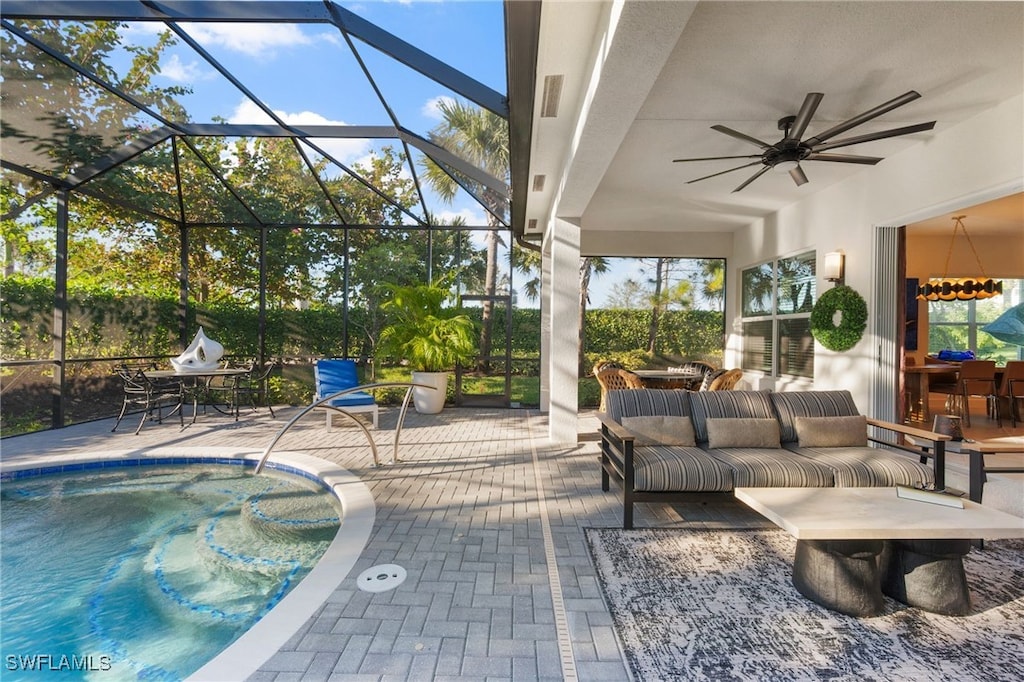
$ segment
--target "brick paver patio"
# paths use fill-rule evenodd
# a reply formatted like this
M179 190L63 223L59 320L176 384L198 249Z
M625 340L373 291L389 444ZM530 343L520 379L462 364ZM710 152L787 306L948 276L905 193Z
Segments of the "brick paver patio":
M301 680L629 680L582 532L586 527L619 527L622 508L616 492L602 493L598 465L597 420L581 413L580 444L560 447L546 443L546 416L534 410L447 408L440 415L421 416L410 410L402 434L401 463L375 468L361 429L337 426L328 432L321 412L305 416L281 439L279 449L298 450L336 463L358 476L371 491L376 507L376 519L369 540L356 565L312 618L249 679L268 682ZM2 440L3 460L29 455L162 446L264 448L298 408L282 408L273 419L266 411L244 414L240 422L217 414L202 415L182 431L175 420L146 426L137 437L126 419L117 433L110 433L112 419ZM678 507L640 505L636 526L759 526L766 522L734 502ZM363 570L381 564L398 564L407 570L407 580L390 591L372 593L357 589L355 579ZM384 408L376 437L382 461L389 461L397 409Z

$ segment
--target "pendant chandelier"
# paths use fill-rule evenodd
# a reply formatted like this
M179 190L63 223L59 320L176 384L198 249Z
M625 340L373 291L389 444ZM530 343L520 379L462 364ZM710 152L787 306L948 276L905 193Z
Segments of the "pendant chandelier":
M944 301L986 299L1002 294L1002 281L996 281L987 277L976 250L963 222L965 215L952 217L955 223L946 260L943 277L939 279L931 279L919 287L917 300ZM948 278L949 264L958 230L962 230L976 259L980 277Z

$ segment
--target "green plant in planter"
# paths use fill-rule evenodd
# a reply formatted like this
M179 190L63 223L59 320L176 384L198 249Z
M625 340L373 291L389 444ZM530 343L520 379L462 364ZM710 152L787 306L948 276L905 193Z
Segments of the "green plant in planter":
M476 357L476 332L474 322L456 306L445 306L451 297L448 290L438 285L391 286L391 297L381 307L387 317L388 322L381 332L377 352L379 356L404 359L413 371L413 397L416 411L426 414L436 414L444 408L449 372L459 363L467 363Z
M476 357L476 332L474 322L456 306L446 306L451 297L449 291L437 285L391 286L391 296L381 307L389 321L381 331L377 352L378 356L405 360L414 372L437 372L450 371L459 363L468 363Z

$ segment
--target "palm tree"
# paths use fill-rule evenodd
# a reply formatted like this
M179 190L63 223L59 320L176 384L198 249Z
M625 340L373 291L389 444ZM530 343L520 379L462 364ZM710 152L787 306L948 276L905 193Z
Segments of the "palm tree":
M456 100L442 99L437 103L444 120L429 132L429 137L433 143L450 151L508 184L509 180L509 136L507 121L496 114ZM497 248L502 241L498 230L507 210L507 200L492 189L482 186L461 175L459 181L478 190L488 211L487 220L490 229L487 236L484 294L488 297L495 297L497 278ZM452 171L443 169L431 160L425 158L421 164L426 180L444 201L450 204L457 194L460 185L452 175ZM487 359L491 355L493 319L493 300L485 299L482 307L479 370L487 370Z
M700 271L698 283L700 284L702 297L709 301L720 305L724 303L725 289L725 264L723 259L712 258L710 259L702 259L698 261Z

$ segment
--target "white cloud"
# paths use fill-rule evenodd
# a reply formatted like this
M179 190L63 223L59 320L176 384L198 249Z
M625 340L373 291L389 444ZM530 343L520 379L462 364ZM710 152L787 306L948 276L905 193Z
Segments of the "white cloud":
M313 40L293 24L227 23L193 23L187 25L186 31L203 46L219 45L233 51L256 57L271 57L277 48L300 46L311 44Z
M315 138L312 142L338 160L346 164L352 164L356 159L366 156L371 143L365 139L355 139ZM228 119L229 124L274 124L273 119L249 99L244 99ZM299 126L310 125L332 125L341 126L348 125L343 121L333 121L315 112L307 111L292 113L274 109L274 114L287 124Z
M451 224L456 217L461 218L465 225L478 226L487 224L486 217L482 211L478 211L468 207L464 207L457 211L447 210L443 210L434 215L441 224ZM480 243L484 243L483 238L480 236Z
M215 74L211 71L205 71L201 69L198 61L193 61L187 64L182 63L182 62L177 54L172 54L169 59L160 65L160 76L176 82L190 83L199 80L206 80L212 78Z
M440 110L439 104L442 102L451 102L455 101L451 97L445 96L439 96L431 99L426 102L421 109L421 113L424 117L440 121L443 120L443 116Z

